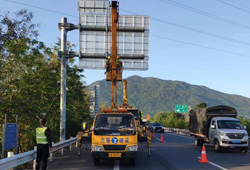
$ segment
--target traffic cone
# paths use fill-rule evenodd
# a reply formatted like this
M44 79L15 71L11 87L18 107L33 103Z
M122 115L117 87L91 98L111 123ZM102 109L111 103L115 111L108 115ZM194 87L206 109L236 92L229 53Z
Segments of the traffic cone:
M160 142L164 142L163 135L163 133L161 133L161 138Z
M152 138L155 138L155 135L153 130L153 133Z
M199 162L202 163L209 163L207 159L206 150L205 151L205 146L203 145L201 154L201 158Z

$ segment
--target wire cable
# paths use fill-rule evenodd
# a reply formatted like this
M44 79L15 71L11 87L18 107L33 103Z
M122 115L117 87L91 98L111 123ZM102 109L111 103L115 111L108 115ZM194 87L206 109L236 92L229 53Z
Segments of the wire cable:
M203 48L212 50L221 52L230 54L239 56L243 57L250 58L250 56L248 55L241 54L228 51L223 50L216 48L209 47L200 45L198 44L187 42L182 41L178 40L165 37L159 36L152 34L150 34L150 36L161 39L166 40L172 41L180 43L194 46Z
M48 9L35 6L27 4L14 1L10 0L5 0L5 1L17 4L26 6L38 9L50 12L55 13L62 15L63 15L71 17L78 18L78 16L73 15L69 14L56 11Z
M250 11L248 11L235 5L225 2L221 0L216 0L219 1L221 3L225 4L232 7L242 11L250 14Z
M243 28L250 30L250 26L246 25L230 20L213 14L203 11L199 10L189 6L179 3L175 2L171 0L158 0L158 1L170 4L171 5L173 5L181 8L187 10L197 13L201 15L209 17L223 22L227 23ZM219 1L221 0L217 0Z
M214 34L209 32L203 31L189 27L179 24L178 24L171 22L162 20L157 18L151 17L149 17L153 20L164 24L170 25L184 29L188 30L202 34L213 37L229 41L240 44L248 46L250 46L250 43L231 38L222 36L220 35ZM127 10L121 9L119 10L132 14L139 15L141 15Z

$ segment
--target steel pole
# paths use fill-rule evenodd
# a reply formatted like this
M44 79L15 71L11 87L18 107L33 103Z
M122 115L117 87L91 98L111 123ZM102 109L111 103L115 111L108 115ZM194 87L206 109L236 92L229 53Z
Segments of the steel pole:
M2 159L4 159L4 157L5 153L4 155L5 149L5 144L6 132L7 118L7 114L5 114L5 119L3 127L3 131L2 138L3 136L2 141Z
M60 140L61 142L65 140L66 130L66 68L66 57L65 55L67 47L67 31L65 27L63 26L61 28L61 49L62 53L61 60L61 68L60 72L61 76L60 87ZM63 25L65 25L67 22L67 18L63 17L62 17L61 21Z

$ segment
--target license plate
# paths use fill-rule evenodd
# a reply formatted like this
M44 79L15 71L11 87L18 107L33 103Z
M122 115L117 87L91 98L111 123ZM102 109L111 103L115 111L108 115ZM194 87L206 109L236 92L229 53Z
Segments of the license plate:
M119 158L123 155L120 153L108 153L108 157L119 157Z
M237 143L237 144L242 142L239 140L232 140L232 143Z

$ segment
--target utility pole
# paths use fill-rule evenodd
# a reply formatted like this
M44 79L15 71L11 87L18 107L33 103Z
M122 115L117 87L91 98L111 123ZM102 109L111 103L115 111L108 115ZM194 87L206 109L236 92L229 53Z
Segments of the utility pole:
M67 49L67 31L65 27L67 23L67 18L63 17L62 17L61 21L62 27L60 27L61 35L61 50L62 54L60 60L61 58L61 68L60 73L61 77L60 84L60 121L60 141L64 141L65 140L66 128L66 68L66 54L65 56Z

